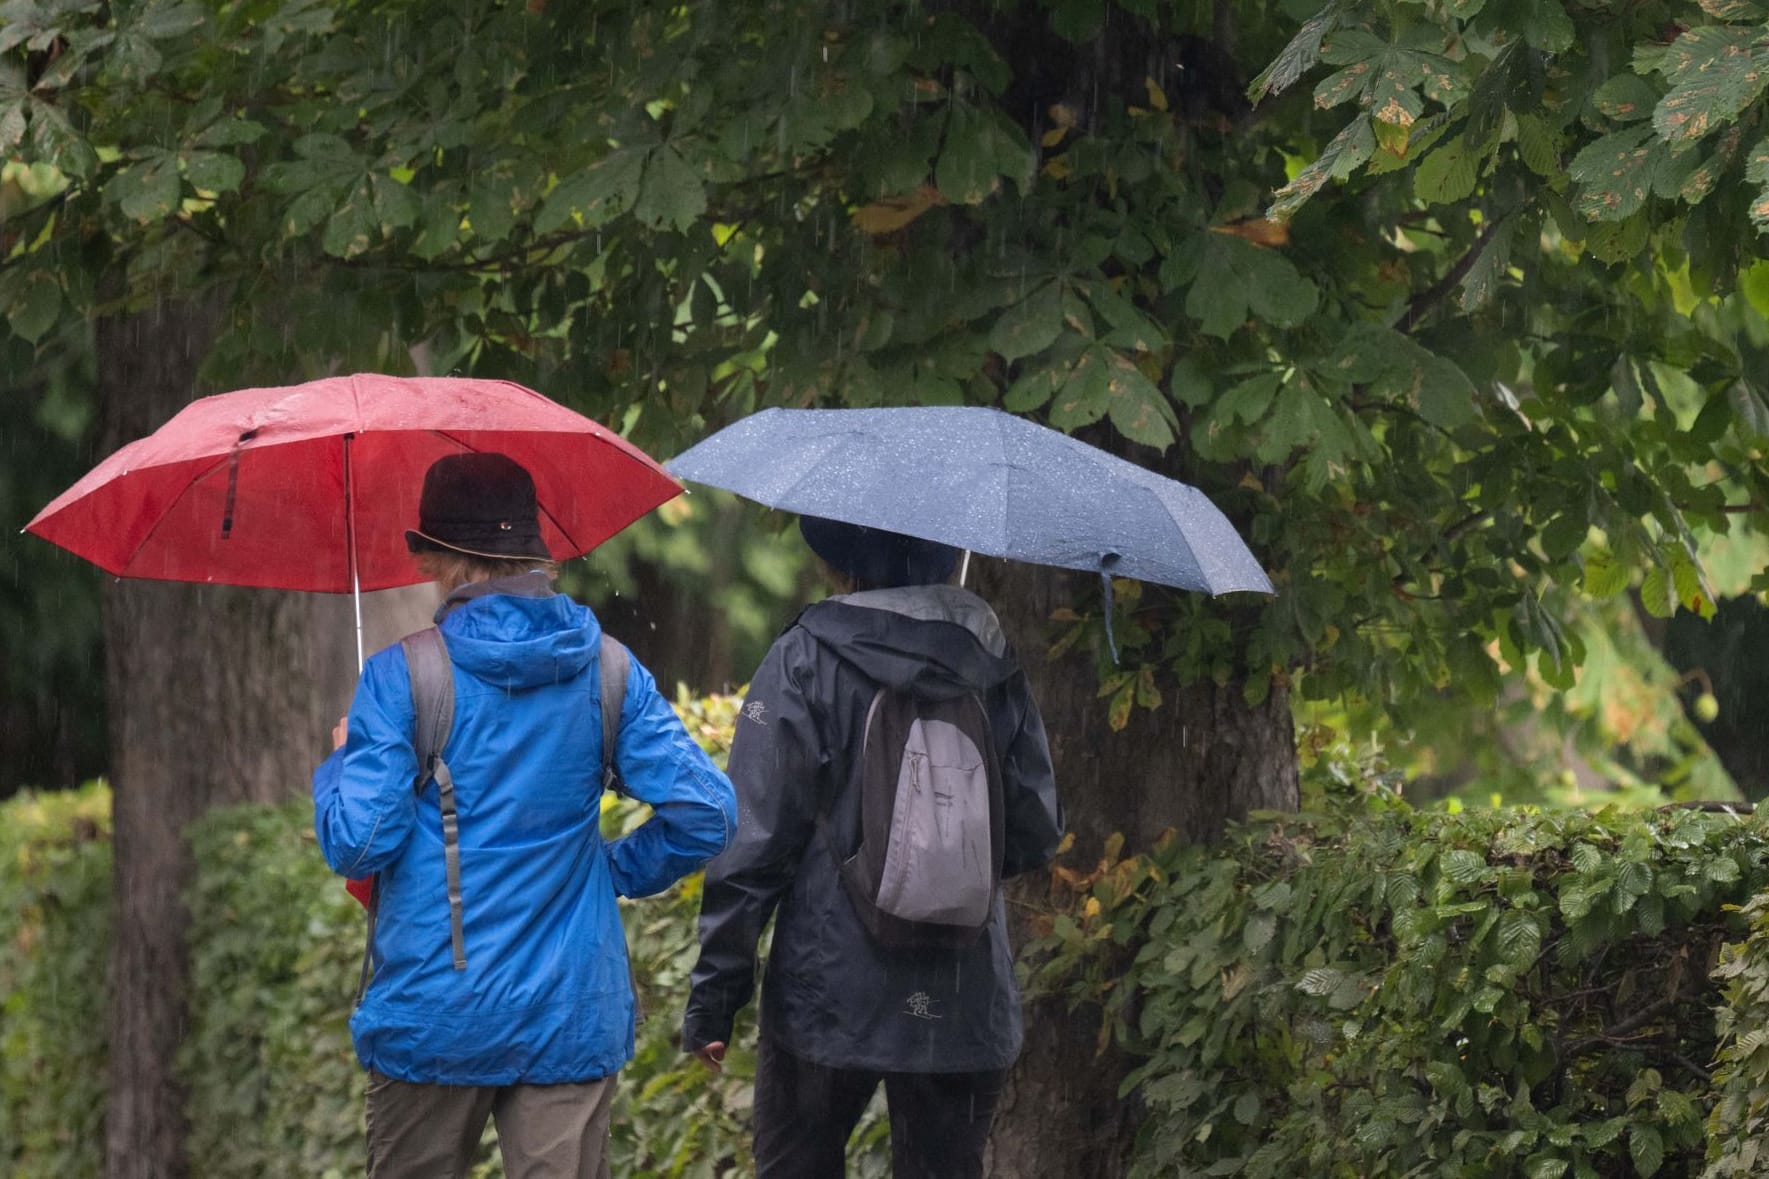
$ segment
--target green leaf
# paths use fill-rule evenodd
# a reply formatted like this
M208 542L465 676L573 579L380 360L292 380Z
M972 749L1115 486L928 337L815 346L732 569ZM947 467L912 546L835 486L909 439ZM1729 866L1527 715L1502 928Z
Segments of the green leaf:
M945 142L935 167L935 184L941 194L953 204L979 205L997 190L1000 171L995 132L985 115L967 104L954 103L950 112Z
M1106 343L1138 353L1151 353L1164 348L1168 342L1167 334L1139 309L1133 301L1118 293L1109 282L1091 282L1084 285L1083 290L1090 304L1097 309L1111 330L1104 338Z
M1736 26L1702 26L1685 31L1670 47L1663 69L1674 85L1653 110L1653 127L1676 150L1680 150L1734 119L1769 86L1769 46L1765 45L1762 29Z
M1198 275L1187 294L1186 313L1199 320L1205 333L1226 339L1247 321L1251 313L1275 327L1296 326L1313 313L1318 301L1318 288L1280 254L1226 234L1210 233L1204 247Z
M1702 10L1716 19L1726 21L1748 21L1759 22L1769 19L1769 8L1757 0L1699 0Z
M362 182L351 187L331 213L322 236L322 247L326 253L336 257L349 258L365 253L381 235L380 223L375 211L373 195L366 177Z
M256 143L268 132L265 125L249 118L228 116L217 120L202 131L194 141L197 146L204 148L217 148L241 146Z
M1478 853L1463 849L1453 849L1440 856L1440 869L1445 879L1460 887L1466 887L1483 879L1489 870L1486 858Z
M1109 362L1108 391L1108 415L1114 427L1128 439L1163 451L1174 442L1179 423L1173 408L1156 385L1148 379L1130 358L1113 352Z
M144 7L140 21L134 26L134 30L145 36L158 40L166 40L183 36L202 26L208 18L203 5L187 0L187 2L150 4Z
M1330 180L1346 178L1369 159L1375 150L1376 142L1370 116L1365 112L1348 124L1331 140L1318 158L1299 171L1294 178L1275 192L1267 214L1271 220L1285 222Z
M282 219L283 231L287 237L295 237L310 231L329 217L338 200L329 188L315 188L304 193L291 202Z
M1547 53L1561 53L1572 46L1576 33L1575 27L1561 0L1529 0L1525 7L1527 15L1517 30L1528 44Z
M1671 579L1667 577L1662 567L1654 567L1647 572L1641 584L1640 595L1642 606L1650 616L1658 618L1669 618L1673 612L1674 606L1671 591Z
M1307 20L1276 58L1253 80L1248 89L1248 98L1256 103L1269 94L1283 93L1319 61L1323 38L1336 27L1340 17L1338 6L1331 3Z
M1568 556L1578 549L1589 533L1590 524L1583 514L1574 512L1560 514L1542 530L1541 539L1544 552L1552 560L1558 561Z
M1495 228L1464 278L1457 302L1462 311L1472 312L1490 304L1504 284L1508 281L1512 249L1518 217L1507 217Z
M182 191L182 180L175 155L162 151L155 151L120 171L104 188L106 198L116 202L124 215L139 222L161 221L178 208Z
M1657 1128L1649 1124L1634 1122L1629 1128L1629 1153L1637 1175L1645 1179L1655 1174L1663 1164L1665 1158L1663 1140Z
M1732 412L1735 429L1742 440L1749 442L1769 440L1769 403L1750 381L1738 381L1729 388L1727 396Z
M1050 423L1061 430L1070 431L1098 420L1108 412L1110 398L1109 351L1095 344L1084 351L1069 371L1055 399L1050 412Z
M1323 445L1338 454L1348 446L1343 426L1317 391L1300 381L1285 384L1277 394L1270 413L1259 430L1255 456L1260 462L1271 463L1282 461L1298 448L1312 445Z
M647 151L639 148L621 148L586 169L563 178L546 198L535 218L535 233L541 235L552 233L575 219L587 229L603 225L632 208L639 194L641 181L644 176ZM495 189L476 190L469 215L478 234L480 223L478 213L482 203L495 206Z
M386 175L372 173L368 181L378 227L383 236L415 224L422 210L422 204L412 188Z
M1532 964L1540 950L1543 939L1543 930L1536 917L1529 913L1513 909L1502 916L1497 929L1497 942L1501 953L1506 960L1521 968L1527 967Z
M431 190L425 197L418 224L418 235L411 248L414 255L427 260L436 258L458 245L461 238L461 215L455 206L452 194L445 190Z
M1429 351L1410 338L1389 328L1365 322L1351 327L1328 363L1328 372L1345 380L1368 385L1371 393L1384 400L1392 400L1417 412L1426 422L1450 431L1479 418L1478 392L1456 363Z
M1591 220L1620 221L1638 210L1649 196L1657 170L1668 154L1666 147L1653 138L1653 128L1640 124L1607 135L1586 146L1573 159L1568 170L1570 178L1581 186L1574 208Z
M1342 971L1329 967L1317 967L1306 972L1295 984L1295 989L1304 994L1316 997L1325 997L1334 993L1347 980L1347 975Z
M1052 364L1036 368L1018 378L1003 397L1003 409L1016 414L1026 414L1041 408L1053 398L1066 380L1069 369L1067 365Z
M1050 281L1033 291L1022 301L1009 307L998 317L989 334L989 348L1010 362L1040 352L1054 343L1063 326L1063 318L1060 282Z
M1271 941L1276 929L1276 920L1274 916L1264 913L1258 913L1250 916L1242 929L1242 945L1249 954L1257 954L1261 953Z
M1244 380L1223 393L1211 408L1211 418L1225 421L1237 420L1246 425L1251 425L1262 419L1283 382L1282 374L1269 371Z
M517 222L518 214L515 203L516 191L511 178L493 175L475 179L470 186L466 214L473 238L482 243L495 243L506 239ZM556 201L560 189L556 189L536 217L534 231L538 234L550 233L574 215L571 195ZM635 168L635 192L637 172Z
M1414 194L1427 204L1456 204L1473 194L1478 181L1478 166L1489 153L1472 151L1461 136L1457 136L1425 158L1419 165L1414 178Z
M1605 117L1621 122L1633 122L1651 117L1661 95L1639 74L1622 73L1610 77L1592 96L1591 102Z
M246 170L244 164L235 156L218 152L191 152L185 159L185 174L193 188L210 193L222 193L236 191L245 178Z
M705 212L707 203L704 185L694 170L670 144L664 144L655 149L645 163L640 191L633 205L633 216L642 224L655 228L670 228L685 233Z
M8 324L13 332L28 342L35 343L53 326L60 312L62 301L61 287L50 272L39 270L0 271L0 302L5 305Z
M1582 583L1583 592L1595 598L1611 597L1627 588L1631 580L1631 570L1606 551L1598 551L1585 555Z
M0 103L0 149L12 149L23 141L27 126L26 112L31 101L27 98L21 97L9 102Z
M1517 146L1520 158L1531 171L1544 178L1557 179L1562 173L1559 138L1538 115L1531 114L1517 115Z

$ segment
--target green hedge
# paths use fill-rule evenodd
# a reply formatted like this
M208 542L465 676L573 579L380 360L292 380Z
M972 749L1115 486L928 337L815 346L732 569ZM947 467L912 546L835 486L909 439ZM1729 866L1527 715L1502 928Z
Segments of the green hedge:
M1725 947L1715 975L1724 982L1724 1005L1716 1014L1722 1041L1716 1073L1717 1100L1709 1117L1708 1175L1716 1179L1762 1175L1769 1170L1769 895L1757 895L1741 912L1751 926L1748 940Z
M1107 861L1088 874L1064 873L1078 893L1076 913L1057 918L1033 953L1035 982L1101 1003L1110 1027L1140 1064L1122 1086L1146 1105L1133 1174L1149 1176L1558 1176L1701 1175L1710 1144L1704 1121L1715 1107L1716 1007L1724 1000L1711 970L1724 942L1746 931L1735 909L1769 882L1764 825L1697 811L1418 813L1391 801L1337 816L1273 816L1237 830L1224 847L1208 850L1169 845L1147 860ZM1732 998L1752 1069L1721 1075L1750 1112L1715 1117L1728 1134L1759 1129L1768 1054L1769 925L1734 971Z
M1424 812L1378 798L1330 815L1261 817L1210 851L1171 844L1146 858L1059 865L1051 881L1064 898L1025 957L1032 985L1090 1006L1137 1062L1123 1092L1144 1107L1135 1174L1259 1176L1734 1176L1763 1172L1755 1154L1769 1111L1769 902L1752 898L1769 880L1763 824L1696 812ZM319 862L306 805L217 811L191 833L200 873L190 896L194 928L192 1029L180 1067L190 1086L191 1158L196 1176L348 1176L362 1173L361 1081L345 1026L360 953L361 912ZM25 797L0 805L0 1173L34 1178L97 1174L104 1075L104 958L110 891L106 793L94 787L76 795ZM724 1075L712 1079L673 1042L695 948L696 879L624 911L646 1011L635 1062L624 1074L611 1145L617 1175L730 1177L750 1173L745 1132L753 1073L753 1024L742 1028ZM851 1175L886 1175L885 1125L876 1106L863 1125ZM719 730L723 707L687 709L697 727ZM615 831L638 819L618 808L605 818ZM478 1175L499 1173L490 1141Z
M103 787L91 786L77 792L16 796L0 805L0 1172L18 1179L93 1176L100 1172L106 1060L104 1036L107 1002L106 975L111 907L110 797Z
M350 1044L347 1021L360 967L363 912L323 863L312 836L310 804L247 806L214 811L188 833L199 869L188 899L193 927L191 1027L178 1066L189 1087L189 1156L195 1179L355 1176L363 1173L363 1077ZM76 794L21 796L0 805L0 1098L0 1174L27 1179L92 1176L101 1170L105 1066L105 956L110 939L109 791L96 784ZM610 1140L614 1174L642 1179L657 1176L727 1177L751 1174L747 1129L754 1070L754 1020L741 1021L723 1074L715 1077L680 1050L676 1039L688 975L695 960L698 876L660 897L622 905L644 1012L634 1062L623 1072ZM718 697L676 702L691 731L722 761L737 700ZM876 1107L862 1123L851 1173L861 1178L888 1175L885 1121ZM616 835L643 819L643 809L622 803L604 808L604 830ZM484 1179L502 1174L490 1132L474 1174Z

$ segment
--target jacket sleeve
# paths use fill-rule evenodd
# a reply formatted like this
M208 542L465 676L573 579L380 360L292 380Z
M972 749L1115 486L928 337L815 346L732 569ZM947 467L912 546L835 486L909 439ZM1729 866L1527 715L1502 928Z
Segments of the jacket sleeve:
M743 820L733 844L707 867L699 924L701 954L692 974L683 1030L683 1048L690 1051L716 1041L729 1042L736 1013L750 1001L754 991L758 940L792 881L815 829L815 788L827 762L810 708L809 659L800 657L800 644L811 640L792 630L776 642L755 675L738 717L728 765L741 802Z
M317 841L330 868L345 877L359 878L378 872L397 858L415 826L417 802L413 787L418 770L413 740L414 717L404 656L395 649L372 658L362 672L349 713L347 741L317 768L312 781Z
M657 689L652 675L635 660L630 664L614 759L629 794L651 806L654 813L639 828L609 845L608 854L617 892L626 897L645 897L661 891L727 847L737 823L736 802L732 784L693 739Z
M1065 830L1065 818L1056 787L1044 724L1023 672L1018 670L1004 686L1020 717L1013 737L1001 751L1005 842L1003 877L1011 877L1046 865L1055 855Z

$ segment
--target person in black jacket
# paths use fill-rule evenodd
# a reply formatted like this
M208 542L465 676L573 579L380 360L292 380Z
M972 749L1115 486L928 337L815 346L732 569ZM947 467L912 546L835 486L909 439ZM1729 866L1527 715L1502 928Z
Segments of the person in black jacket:
M683 1032L684 1047L718 1070L736 1017L754 991L758 940L771 915L776 918L762 997L755 1103L755 1154L758 1178L842 1176L847 1139L881 1080L887 1089L895 1176L981 1177L989 1125L1006 1071L1019 1054L1024 1031L1001 898L980 937L962 948L888 949L871 937L842 883L832 847L816 834L819 804L827 804L831 829L845 856L859 840L860 819L853 772L870 704L879 686L974 692L984 704L1002 772L1005 878L1043 865L1055 854L1064 829L1043 724L1025 678L986 602L950 583L956 549L896 534L806 516L800 531L845 592L807 607L774 644L756 673L739 715L728 765L742 816L734 842L708 866L700 916L701 955L693 973Z

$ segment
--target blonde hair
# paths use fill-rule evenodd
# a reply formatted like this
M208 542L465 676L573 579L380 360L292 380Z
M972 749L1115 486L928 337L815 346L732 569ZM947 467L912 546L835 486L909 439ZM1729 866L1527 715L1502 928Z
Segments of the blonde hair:
M474 555L452 550L427 549L413 554L414 563L424 575L437 583L445 595L466 584L513 576L536 570L544 572L550 580L558 577L558 565L551 560L523 557L501 558Z

